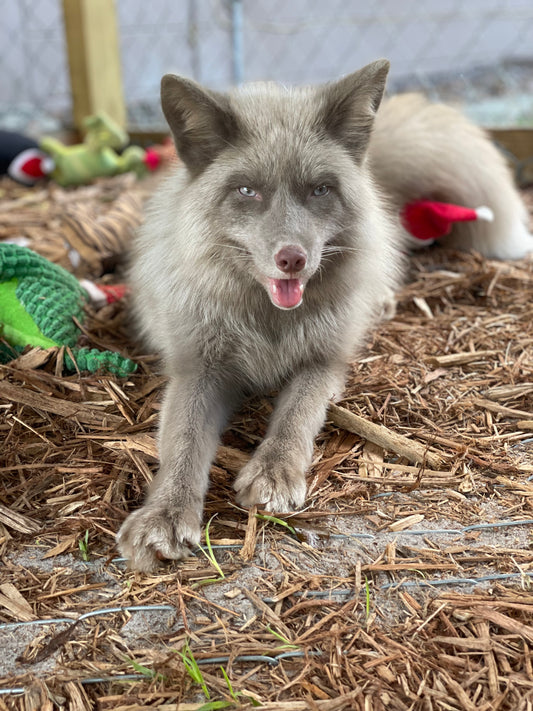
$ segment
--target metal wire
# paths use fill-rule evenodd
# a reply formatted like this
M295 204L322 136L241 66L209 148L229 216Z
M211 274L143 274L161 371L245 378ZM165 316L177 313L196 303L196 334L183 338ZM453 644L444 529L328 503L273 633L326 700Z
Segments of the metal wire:
M520 525L533 525L533 519L524 519L526 520L510 521L504 521L495 523L487 524L477 524L468 526L463 528L461 532L466 532L474 530L491 529L503 527L510 527Z
M523 573L497 574L468 578L448 578L428 580L404 581L397 583L388 583L380 586L380 590L386 590L392 588L396 589L403 587L430 587L454 584L461 585L476 585L483 582L522 578L526 577L533 578L533 571L527 571Z
M274 667L279 665L280 661L296 658L303 658L309 656L321 656L324 654L320 651L305 651L294 650L271 656L267 655L242 655L232 658L229 656L221 656L202 659L197 659L196 662L199 666L203 666L227 663L231 659L233 664L240 663L267 663ZM102 683L114 683L128 681L135 681L146 680L146 675L140 674L125 674L121 675L78 679L77 681L83 685ZM26 690L24 687L15 687L13 688L0 688L0 695L15 695L24 694Z
M276 667L279 663L277 658L273 656L263 655L242 655L232 659L233 662L264 662ZM199 666L201 665L220 664L227 663L231 658L229 655L227 656L223 656L201 659L197 659L196 661Z
M173 605L134 605L103 608L85 613L75 618L58 618L16 622L0 624L0 630L13 629L20 627L34 625L67 624L73 625L93 617L120 612L155 611L177 612ZM533 578L533 570L522 573L496 574L474 577L459 577L386 583L380 586L380 591L410 587L434 587L448 585L472 585L500 580ZM533 524L533 519L524 519L472 525L457 529L437 529L411 530L395 532L395 536L408 535L459 535L474 530L484 530ZM232 662L244 662L267 663L276 667L280 660L302 656L306 653L295 650L274 655L244 655L234 658ZM127 675L81 679L81 684L129 681L145 679L144 675L133 674ZM337 589L328 591L306 591L305 595L310 598L321 598L326 599L340 596L347 597L355 595L352 589ZM199 665L222 664L229 661L230 656L221 656L197 660ZM366 534L334 534L330 537L349 539L353 538L376 539L380 535ZM0 688L0 695L17 694L25 693L24 687ZM233 544L231 546L214 544L211 548L218 549L241 547ZM272 598L264 598L263 602L271 604L277 602ZM296 592L295 597L301 597L304 593ZM125 559L117 558L113 562L121 562ZM320 652L312 652L307 654L320 654Z
M166 610L174 613L175 609L172 605L140 605L138 606L129 606L105 608L85 613L76 618L58 618L47 620L24 621L0 624L0 629L9 629L22 626L69 623L75 623L96 616L118 612L133 611ZM392 532L396 536L421 535L460 535L473 530L486 530L527 525L533 525L533 519L524 519L472 525L457 529L427 529ZM387 589L393 587L422 585L427 586L450 584L475 584L490 580L508 579L533 576L533 572L511 574L497 574L473 578L454 578L425 581L406 581L402 583L394 583L382 585L380 589ZM332 534L330 538L349 540L354 538L371 539L379 538L381 534ZM243 547L234 543L230 546L213 544L212 549L239 548ZM323 591L308 591L309 596L321 596ZM332 591L326 594L342 595L346 592ZM125 558L115 558L114 562L124 562ZM265 598L265 602L273 602L272 598Z
M140 674L126 674L122 675L101 677L97 677L82 679L77 679L78 682L85 685L100 683L113 682L137 681L146 679L146 675ZM23 687L15 687L11 688L0 688L0 695L20 695L25 693L27 690Z
M525 519L521 520L514 520L502 521L491 523L476 524L456 529L408 529L401 531L385 531L381 533L392 533L396 536L423 535L461 535L470 531L477 530L487 530L506 527L510 527L528 525L533 525L533 519ZM380 537L380 534L333 534L329 538L370 538L375 539Z
M326 538L334 540L375 540L380 537L383 533L393 534L397 536L446 535L461 535L473 530L487 530L505 527L511 527L527 525L533 525L533 519L526 519L522 520L512 520L490 523L476 524L460 528L444 529L409 529L401 531L384 531L377 534L365 533L352 533L348 534L338 533L333 533L326 536ZM242 544L211 544L212 550L241 550ZM126 563L127 559L121 557L113 558L113 563ZM199 552L203 547L200 545L193 548L193 552Z
M45 619L29 621L24 621L9 623L4 623L0 624L0 629L9 629L24 626L54 624L66 623L75 624L89 618L97 616L119 612L150 611L156 611L154 610L175 612L175 606L161 604L159 605L144 605L120 606L100 609L82 614L76 618L65 618Z

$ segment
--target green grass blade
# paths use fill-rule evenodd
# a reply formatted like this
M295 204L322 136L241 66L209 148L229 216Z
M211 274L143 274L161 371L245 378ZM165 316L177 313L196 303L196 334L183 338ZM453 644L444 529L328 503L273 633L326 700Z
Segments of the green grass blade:
M286 638L281 634L278 632L274 630L269 626L267 626L266 630L282 642L285 648L298 649L298 646L293 644Z
M201 546L200 547L202 551L218 573L221 579L225 579L225 575L220 566L214 554L211 543L210 538L209 529L212 521L216 514L211 517L206 526L205 531L205 539L206 543L207 551Z
M81 552L82 558L85 562L89 562L89 531L88 528L85 532L84 536L80 539L78 543L80 552Z
M132 667L137 673L151 679L164 680L167 678L163 675L157 672L153 669L147 667L126 656L124 658Z
M255 514L257 519L273 523L284 527L290 531L294 535L296 535L296 531L294 527L293 527L284 520L274 516L266 514Z
M220 666L223 675L230 694L232 698L236 701L237 701L237 697L234 691L230 680L224 668L225 667Z
M203 692L206 699L210 699L210 694L200 669L194 657L187 640L186 640L182 651L176 650L178 655L180 656L187 671L192 680L197 684L201 686Z

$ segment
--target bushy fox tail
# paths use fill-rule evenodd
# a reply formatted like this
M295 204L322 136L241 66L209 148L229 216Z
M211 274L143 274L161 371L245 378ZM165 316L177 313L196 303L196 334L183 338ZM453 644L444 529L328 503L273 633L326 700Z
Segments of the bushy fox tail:
M452 107L432 103L419 94L406 94L393 97L384 103L379 110L369 148L369 160L374 176L394 210L399 214L406 204L422 199L437 200L473 208L487 206L494 212L494 218L491 222L482 220L458 223L442 241L448 245L463 249L473 249L490 258L507 259L520 258L533 250L533 238L527 228L528 216L504 157L484 131Z

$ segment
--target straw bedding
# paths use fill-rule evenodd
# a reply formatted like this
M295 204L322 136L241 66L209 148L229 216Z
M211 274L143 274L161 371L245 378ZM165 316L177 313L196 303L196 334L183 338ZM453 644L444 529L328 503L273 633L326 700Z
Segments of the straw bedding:
M377 326L352 368L345 396L317 440L305 511L275 518L260 510L242 511L234 505L231 478L264 433L273 399L248 401L228 429L213 468L206 509L207 543L192 558L149 577L129 572L114 548L114 534L128 511L138 505L157 467L156 425L164 382L156 355L143 351L128 329L127 303L112 304L90 315L85 337L89 343L134 357L140 369L126 380L106 375L62 374L59 352L30 350L0 369L0 557L0 709L181 709L253 707L292 710L533 710L533 554L531 533L533 517L533 262L500 263L437 248L413 256L410 279L400 294L396 318ZM142 202L153 186L121 177L69 192L53 186L28 190L6 181L0 184L0 239L19 239L76 273L109 282L120 280L121 256L142 213ZM533 193L523 193L531 206Z

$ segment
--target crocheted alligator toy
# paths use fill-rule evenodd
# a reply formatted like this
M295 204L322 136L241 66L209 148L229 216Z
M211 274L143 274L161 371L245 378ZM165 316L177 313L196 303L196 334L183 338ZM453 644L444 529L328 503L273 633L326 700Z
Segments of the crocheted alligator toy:
M65 351L64 364L68 370L86 370L92 372L102 369L123 377L137 370L135 363L115 352L76 347L81 331L74 319L83 324L85 317L84 306L89 300L89 294L72 274L29 249L13 244L2 243L0 247L0 336L18 352L28 345L44 348L68 346L76 362ZM0 362L8 362L13 356L5 346L0 352Z

